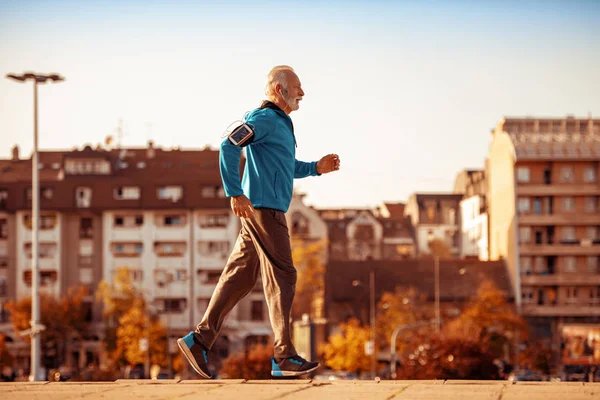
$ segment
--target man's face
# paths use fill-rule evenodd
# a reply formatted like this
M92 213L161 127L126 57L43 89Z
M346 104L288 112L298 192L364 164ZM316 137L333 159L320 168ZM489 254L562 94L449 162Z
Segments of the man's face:
M282 92L283 98L286 103L291 110L295 111L299 109L299 103L302 99L304 95L304 91L302 89L300 81L296 74L291 72L287 74L287 92L285 88L282 88Z

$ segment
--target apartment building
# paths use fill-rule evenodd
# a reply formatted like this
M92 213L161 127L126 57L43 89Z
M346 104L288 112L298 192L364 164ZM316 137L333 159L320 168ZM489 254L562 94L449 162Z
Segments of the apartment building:
M463 194L443 193L416 193L410 196L405 208L405 215L410 218L414 228L417 254L420 255L428 254L431 252L429 246L431 240L436 240L440 242L448 249L451 256L456 257L460 256L460 244L461 240L460 229L461 214L460 213L460 202L463 198Z
M172 350L175 338L187 332L200 321L239 232L239 219L233 216L223 190L218 165L218 151L209 149L197 150L161 149L149 142L147 148L123 149L83 148L70 151L40 151L40 231L39 235L41 290L55 296L65 295L70 287L81 285L88 287L90 295L86 300L87 317L92 326L91 339L83 343L79 359L72 362L82 366L97 361L102 333L101 309L95 302L94 293L101 280L111 281L118 267L127 267L135 284L149 301L149 312L160 312L162 321L170 326ZM10 160L0 160L0 302L31 296L31 159L20 159L16 147ZM243 349L244 345L272 333L260 280L253 291L232 310L223 331L224 353ZM10 328L6 311L2 308L0 326L15 343L23 343ZM20 357L29 358L27 345L18 351Z
M459 203L461 220L460 229L461 240L460 247L460 258L477 258L485 262L489 258L487 198L487 184L486 175L484 170L467 170L460 171L456 178L453 193L458 194L462 194L463 198Z
M566 351L565 338L576 331L581 333L579 343L581 348L592 348L600 342L600 270L598 262L600 254L600 186L599 173L600 151L600 120L589 118L569 118L503 118L492 132L488 164L490 227L490 258L496 260L502 258L506 260L520 310L530 321L537 336ZM600 353L596 351L592 355L570 356L562 352L562 364L600 364Z

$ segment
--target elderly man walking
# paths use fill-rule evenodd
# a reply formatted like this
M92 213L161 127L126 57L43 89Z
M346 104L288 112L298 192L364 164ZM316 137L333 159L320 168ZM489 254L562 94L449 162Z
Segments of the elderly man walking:
M293 124L289 114L299 109L299 103L304 95L299 78L290 66L276 66L268 75L265 91L268 99L258 108L250 112L245 121L248 128L241 137L229 137L222 142L220 150L220 169L226 195L231 198L231 209L241 220L241 228L236 243L212 296L203 318L194 331L177 341L183 354L198 374L205 378L210 378L208 354L222 327L225 317L236 304L251 291L260 273L262 277L269 315L274 334L274 354L271 375L276 376L297 376L316 370L320 365L315 362L310 362L299 356L291 341L290 326L290 316L297 276L293 263L290 240L285 214L291 202L294 178L316 176L338 170L340 166L339 157L335 154L326 155L317 162L302 162L295 159L296 143ZM239 173L240 154L245 146L247 159L241 184Z

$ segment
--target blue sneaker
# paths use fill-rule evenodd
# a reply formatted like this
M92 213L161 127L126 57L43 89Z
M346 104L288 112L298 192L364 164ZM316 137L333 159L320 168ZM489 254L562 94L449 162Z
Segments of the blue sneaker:
M316 362L310 362L299 356L298 354L292 357L284 359L277 363L274 357L271 357L272 367L271 375L275 377L290 377L303 375L311 372L319 368L320 364Z
M194 341L194 332L192 331L187 335L177 340L177 343L184 356L196 372L206 379L211 379L211 374L208 368L208 350Z

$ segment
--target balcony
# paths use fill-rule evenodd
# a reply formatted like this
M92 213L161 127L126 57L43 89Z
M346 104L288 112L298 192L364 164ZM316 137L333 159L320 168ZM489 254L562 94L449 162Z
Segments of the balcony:
M184 225L182 226L158 226L154 228L153 233L153 240L161 242L186 242L190 237L189 225Z
M545 316L549 317L562 316L580 316L584 317L589 316L600 316L600 308L596 305L590 305L588 301L581 300L579 303L566 305L567 304L555 305L537 305L523 304L522 309L522 314L525 316Z
M600 285L600 274L563 273L558 274L526 274L521 276L521 285L534 286L538 285L541 286L584 286L589 285L593 286Z
M531 255L534 256L549 256L572 255L596 255L600 254L600 246L596 245L582 245L578 243L574 243L568 242L571 244L564 244L560 243L556 244L543 244L539 245L531 244L521 244L519 250L521 256Z
M560 195L569 196L600 195L600 186L597 184L551 184L547 185L541 184L525 184L527 185L519 184L516 189L518 196L562 196Z
M111 230L110 228L109 239L114 242L125 242L142 241L143 235L144 230L140 227L132 226L134 227L115 227Z
M540 225L600 225L600 214L584 214L580 213L564 214L522 214L518 216L518 222L522 225L529 225L533 226Z

